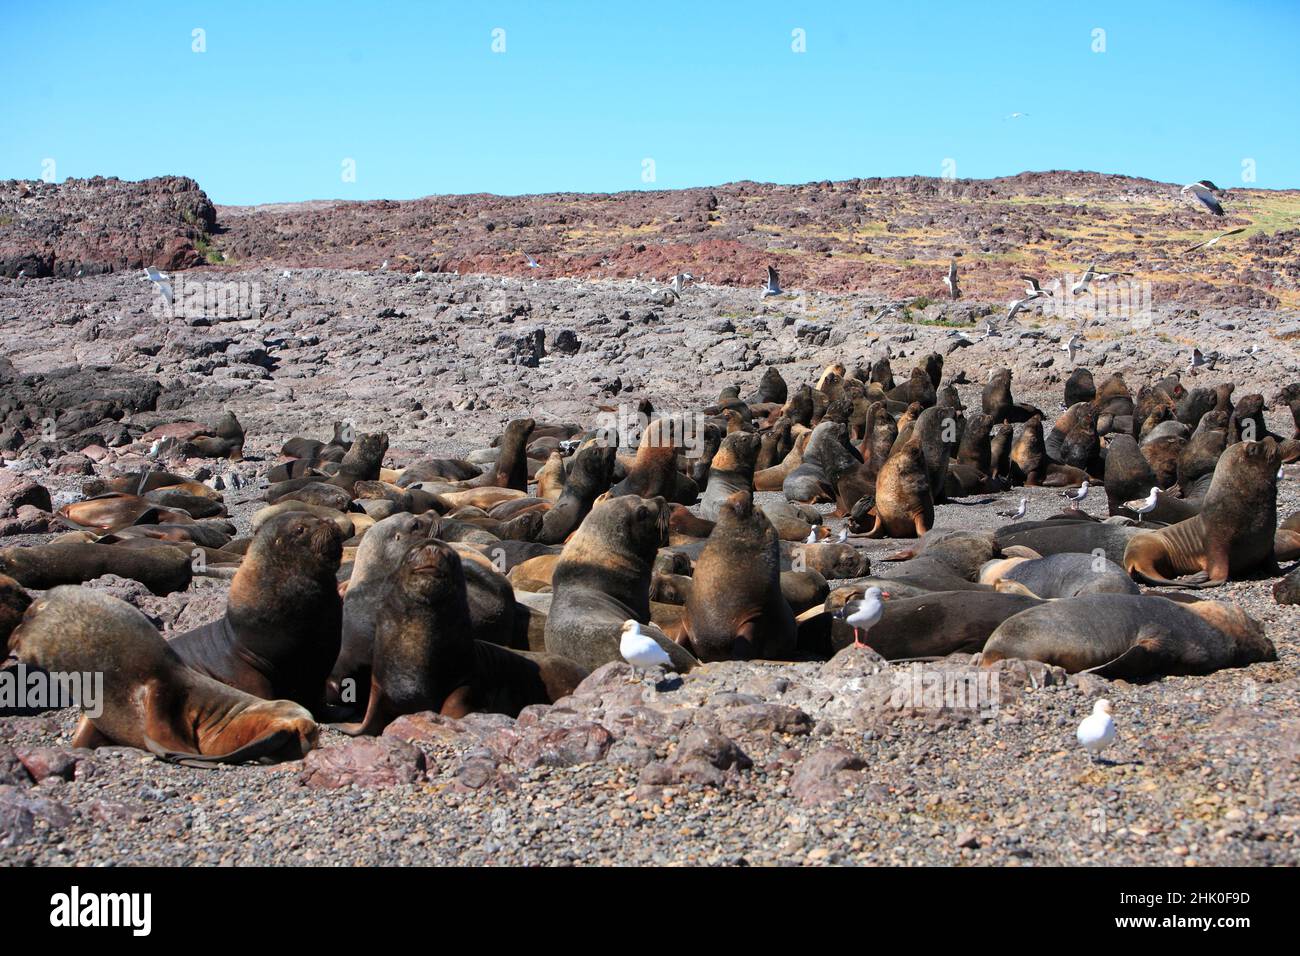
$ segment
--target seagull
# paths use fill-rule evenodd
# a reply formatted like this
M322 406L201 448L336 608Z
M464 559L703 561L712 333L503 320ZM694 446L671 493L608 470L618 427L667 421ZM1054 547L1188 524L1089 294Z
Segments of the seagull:
M525 257L529 268L540 268L540 264L530 255L532 254L525 253Z
M1188 366L1189 373L1195 375L1200 367L1207 366L1213 369L1213 358L1207 359L1199 348L1193 347L1192 353Z
M873 586L866 589L862 599L848 602L834 615L850 625L854 630L854 647L868 647L861 639L860 633L864 634L873 626L878 623L883 615L883 599L890 597L889 592L884 592L878 587Z
M957 273L956 258L950 260L950 267L944 281L953 300L960 298L960 292Z
M1096 276L1095 263L1089 266L1086 272L1072 288L1072 294L1077 296L1088 292L1089 286Z
M1077 355L1083 348L1083 338L1080 333L1076 333L1062 346L1062 350L1068 352L1071 364L1077 364Z
M1216 244L1222 239L1230 236L1237 235L1245 231L1246 227L1240 227L1217 235L1210 239L1197 244L1185 250L1184 254L1203 248L1207 248Z
M849 531L847 525L842 527L837 538L837 543L843 544L848 542Z
M872 321L879 321L884 317L889 314L897 313L897 307L891 304L883 307L875 314Z
M146 273L145 278L153 283L158 291L162 294L169 308L173 303L174 295L172 287L168 281L166 274L160 272L154 267L151 266L146 268Z
M379 268L382 270L386 270L389 266L388 260L384 260Z
M1022 112L1017 111L1010 114L1004 117L1004 120L1009 120L1023 118L1030 114Z
M805 541L806 544L810 544L817 543L818 539L817 536L817 530L814 525L810 530L809 536Z
M1183 186L1180 193L1185 193L1190 190L1197 199L1216 216L1223 216L1225 211L1214 195L1220 189L1207 179Z
M1090 754L1095 762L1098 755L1113 742L1116 732L1114 723L1111 717L1111 706L1109 700L1102 699L1097 701L1090 716L1083 720L1079 726L1076 735L1079 742Z
M560 441L559 446L562 452L566 457L572 455L575 450L580 446L581 441L577 439L567 439Z
M679 296L685 288L685 284L694 278L692 274L688 273L679 273L673 277L669 287Z
M1022 497L1018 507L1014 512L1009 510L997 512L998 516L1015 520L1019 520L1025 517L1027 510L1027 497Z
M1149 495L1143 499L1135 499L1124 503L1123 507L1140 515L1147 514L1154 510L1157 505L1159 488L1153 486L1150 491Z
M1032 300L1040 297L1054 295L1051 291L1042 289L1039 282L1035 277L1027 275L1021 275L1020 279L1026 283L1026 295L1024 301Z
M629 619L624 622L621 633L620 646L620 653L624 660L632 666L634 679L638 670L649 670L656 667L672 668L672 660L669 654L652 638L641 631L641 625L635 619Z
M776 296L782 294L782 290L779 284L779 278L777 270L772 266L767 266L767 283L763 290L762 297Z
M291 277L291 273L289 269L285 269L282 273L282 277L287 279Z
M1076 493L1067 491L1061 492L1061 496L1071 502L1071 510L1078 510L1080 504L1087 496L1089 489L1089 480L1084 480Z
M1009 323L1014 321L1019 311L1022 311L1027 304L1039 296L1028 296L1019 300L1015 300L1009 303L1010 308L1005 321ZM990 331L992 327L990 323Z

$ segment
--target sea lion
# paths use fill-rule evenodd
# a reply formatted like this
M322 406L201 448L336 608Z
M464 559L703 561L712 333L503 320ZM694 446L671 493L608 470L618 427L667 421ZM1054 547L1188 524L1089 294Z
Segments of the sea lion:
M1156 531L1141 533L1128 542L1123 559L1124 567L1145 583L1169 586L1217 586L1272 557L1277 523L1276 504L1276 475L1282 459L1277 443L1270 437L1257 442L1239 442L1228 447L1219 460L1199 514Z
M135 608L104 593L84 588L59 586L29 607L20 626L10 635L8 647L22 662L56 673L104 674L102 712L94 718L83 716L70 744L75 748L114 744L146 749L165 758L206 762L272 761L301 758L317 744L318 727L304 708L288 700L263 700L224 685L186 667L146 617Z
M1096 388L1092 372L1084 367L1076 367L1067 380L1064 387L1064 403L1067 408L1079 402L1091 402L1096 396Z
M590 670L620 658L619 643L624 622L632 618L644 624L650 621L649 586L657 551L667 540L668 504L661 496L648 499L627 495L599 502L564 546L551 578L553 598L545 629L546 652L562 655ZM698 662L686 649L666 639L661 643L673 658L675 668L685 671Z
M1123 565L1125 551L1131 539L1142 533L1142 529L1087 519L1064 518L1027 522L1004 526L995 530L997 546L1004 552L1011 547L1027 547L1042 556L1063 553L1102 554L1107 560Z
M316 713L322 709L327 681L340 651L342 607L336 579L343 550L341 537L335 525L310 515L290 511L266 522L257 533L231 583L226 612L219 620L170 638L169 645L187 666L233 687L266 699L281 698L301 703Z
M681 440L694 426L686 416L671 416L652 420L646 427L638 446L635 458L624 479L613 486L609 493L611 497L633 495L644 498L665 497L668 501L688 505L694 504L698 496L698 488L692 479L679 471L677 465L678 453L683 448Z
M877 479L874 508L876 519L874 526L866 533L870 537L920 537L930 530L934 521L934 506L930 482L920 436L914 435L894 451L881 469Z
M212 429L210 435L199 435L181 444L181 452L189 457L227 458L232 461L242 461L245 433L234 413L227 410Z
M1097 415L1091 404L1081 402L1069 407L1056 421L1044 442L1047 455L1054 461L1092 474L1100 454L1100 443L1097 431Z
M1291 413L1294 425L1293 439L1300 439L1300 383L1292 383L1283 387L1272 400L1271 404L1275 407L1287 407Z
M1090 671L1109 678L1139 680L1162 675L1194 675L1276 659L1276 651L1259 624L1234 605L1208 601L1180 603L1158 596L1111 594L1096 594L1050 602L1029 609L1005 621L990 637L983 651L981 666L987 667L1003 659L1037 660L1072 672Z
M540 544L560 544L575 530L590 511L597 497L609 490L614 466L615 448L593 443L582 448L575 454L568 469L564 485L554 505L543 516L541 530L535 538Z
M865 642L879 654L889 660L977 652L1002 623L1018 613L1043 603L1036 597L987 591L935 591L918 597L891 597L883 603L884 613L879 623L872 625ZM831 646L836 652L853 643L852 629L837 621L832 627Z
M781 590L780 539L761 509L754 507L751 491L742 488L727 497L718 511L717 524L695 567L693 583L682 622L682 643L702 661L737 659L791 659L797 647L795 617Z
M1044 599L1071 598L1086 594L1107 593L1138 594L1140 590L1123 567L1101 556L1069 552L1034 558L1014 559L1010 562L993 562L981 572L981 583L997 586L1001 580L1021 585L1034 595Z
M699 514L708 521L717 521L719 512L735 493L743 491L752 493L754 470L761 442L759 434L747 432L736 432L726 436L714 457L707 476L707 484L700 502Z
M0 646L6 647L9 636L19 623L31 602L31 598L17 581L5 575L0 575Z
M358 481L373 481L379 479L383 461L388 449L388 436L383 433L366 433L358 436L343 457L335 474L328 478L319 479L309 476L291 479L271 485L264 496L264 500L274 503L291 493L318 480L339 487L350 494Z
M61 585L79 584L109 574L139 581L153 593L160 596L187 589L192 579L193 571L189 557L173 548L165 546L143 549L125 548L107 544L76 542L57 542L51 544L0 549L0 574L8 575L26 588L42 590Z
M768 366L761 379L755 392L745 399L745 403L750 405L776 403L781 404L786 402L788 395L788 387L776 366Z
M1110 515L1122 514L1136 519L1136 514L1124 509L1125 502L1145 497L1156 483L1156 478L1147 459L1142 454L1134 438L1128 435L1116 435L1109 438L1104 469L1104 481Z
M1010 454L1010 474L1013 485L1038 486L1046 475L1048 457L1044 440L1041 416L1034 415L1027 421L1012 444Z
M349 734L377 734L398 715L431 710L456 719L472 712L501 713L513 717L528 704L548 704L573 692L589 671L560 656L513 651L474 638L461 556L444 542L431 540L410 545L400 562L393 581L376 615L372 682L365 716L361 723L337 728Z
M1189 490L1202 478L1213 473L1217 463L1228 443L1228 414L1217 410L1210 410L1203 415L1187 443L1180 451L1177 466L1177 480L1183 495L1188 496Z

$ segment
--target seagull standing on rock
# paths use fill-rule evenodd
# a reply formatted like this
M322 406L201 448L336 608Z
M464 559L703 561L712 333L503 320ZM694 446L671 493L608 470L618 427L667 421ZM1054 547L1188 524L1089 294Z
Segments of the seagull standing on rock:
M647 671L657 667L672 669L672 657L653 638L641 631L641 625L635 619L628 619L623 625L620 642L620 653L624 660L632 666L634 679L638 670Z
M1080 723L1076 735L1079 742L1089 753L1095 762L1100 753L1113 743L1116 733L1115 726L1111 716L1111 704L1106 698L1097 701L1091 714Z
M1084 480L1076 493L1067 491L1061 492L1062 497L1066 498L1070 503L1071 510L1079 510L1079 504L1087 497L1089 489L1089 480Z
M847 602L835 615L854 628L854 647L868 647L860 638L870 630L869 629L880 621L883 615L883 599L890 597L889 592L885 592L874 586L866 589L862 599Z
M1022 497L1018 507L1015 511L1001 511L997 512L998 516L1010 519L1014 521L1024 518L1027 512L1027 497Z

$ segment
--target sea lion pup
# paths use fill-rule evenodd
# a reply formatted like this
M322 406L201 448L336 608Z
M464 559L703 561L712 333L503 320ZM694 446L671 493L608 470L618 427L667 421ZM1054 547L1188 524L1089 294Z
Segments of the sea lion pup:
M847 471L860 463L845 445L847 429L841 422L823 421L814 430L803 452L800 464L783 480L782 491L788 501L808 503L836 500L836 489L833 476Z
M558 499L563 490L566 478L565 459L562 451L556 450L550 454L544 466L537 476L536 483L536 494L539 498L553 502Z
M694 430L694 424L685 416L672 416L655 419L647 425L639 443L635 458L628 470L625 478L610 489L610 497L633 495L643 498L665 497L668 501L688 505L694 504L698 495L698 488L692 480L677 469L677 459L688 428Z
M726 436L713 460L704 494L700 503L700 515L707 520L717 522L720 508L738 491L752 492L754 469L762 439L755 433L737 432Z
M793 443L790 433L792 423L786 418L781 418L768 430L760 434L760 447L755 463L755 473L772 467L785 457Z
M103 673L102 714L82 717L70 745L75 748L117 744L148 750L163 758L208 763L299 759L315 746L319 730L306 709L288 700L264 700L226 686L186 667L145 616L133 607L100 591L61 585L30 606L20 626L10 636L8 646L24 663L61 673Z
M590 511L597 497L609 491L616 453L614 448L593 443L580 449L572 459L563 489L553 507L543 514L541 529L534 540L543 544L560 544L575 530Z
M232 411L227 410L212 429L211 435L197 436L181 445L181 452L188 457L226 458L233 461L242 461L245 438L245 431Z
M71 541L57 541L50 544L0 549L0 574L9 576L25 588L43 590L62 585L80 584L108 574L139 581L154 594L161 596L187 589L192 579L193 571L189 557L184 553L168 546L135 549L105 544Z
M681 624L681 642L702 661L738 659L791 659L797 647L795 617L781 590L780 539L761 509L753 507L752 492L742 489L727 497L719 509L716 527L696 564L692 585Z
M1220 585L1272 558L1277 521L1276 504L1276 475L1282 459L1277 444L1271 437L1258 442L1240 442L1229 446L1221 456L1199 514L1159 530L1134 536L1125 550L1123 565L1140 581L1153 585L1198 587Z
M1010 582L1022 586L1035 596L1045 599L1071 598L1086 594L1107 593L1138 594L1140 590L1123 567L1100 556L1077 553L1062 553L1039 558L1017 559L1012 562L990 562L981 573L980 582L999 587L1001 582Z
M342 537L334 524L305 513L289 512L273 518L261 526L231 583L225 615L214 622L170 638L169 644L186 665L230 686L267 699L281 698L295 701L318 713L324 702L326 682L340 653L342 604L336 583L342 552Z
M914 435L894 451L881 469L877 478L874 509L876 517L875 525L867 532L867 537L921 537L933 526L934 508L930 482L920 436Z
M1201 479L1212 474L1228 442L1228 414L1213 409L1203 415L1187 443L1179 453L1177 468L1177 480L1183 495L1190 498L1193 489Z
M9 636L17 626L31 602L31 598L17 581L5 575L0 575L0 646L6 647Z
M888 660L978 652L1000 625L1017 614L1042 603L1038 598L1028 595L983 591L962 590L929 592L921 596L899 596L890 591L891 598L884 602L884 613L878 623L870 628L865 640L872 649ZM831 642L833 651L839 651L853 643L852 628L836 620L832 623ZM891 585L886 581L883 586L887 591Z
M1283 387L1274 397L1270 404L1274 407L1286 407L1290 410L1294 424L1293 439L1300 439L1300 383L1293 383Z
M376 615L401 560L412 544L432 538L436 523L432 515L397 514L376 523L361 540L353 564L342 606L340 651L327 682L327 699L331 704L345 703L364 708L370 684L370 668ZM356 690L349 700L344 700L345 690ZM344 682L349 679L354 683L345 687Z
M1044 603L1006 620L990 637L983 651L981 666L987 667L1003 659L1037 660L1072 672L1089 671L1113 679L1140 680L1157 676L1207 674L1222 668L1244 666L1259 661L1276 660L1276 651L1259 624L1234 605L1210 601L1183 603L1151 595L1097 594Z
M776 366L768 366L761 379L756 391L744 400L747 405L770 404L768 403L784 404L788 396L788 387Z
M1048 520L1023 522L998 527L994 532L998 547L1005 553L1008 548L1025 547L1043 556L1061 553L1081 553L1090 554L1099 551L1110 561L1121 564L1129 541L1144 530L1116 523L1103 522L1087 517L1075 517L1071 512L1065 512Z
M1100 383L1092 403L1098 415L1123 416L1132 416L1134 409L1131 392L1121 374L1116 373L1109 376Z
M622 496L597 503L565 545L551 577L553 600L545 631L546 652L563 656L590 670L620 658L619 642L624 621L634 619L646 624L650 619L649 585L658 548L667 543L668 503L661 497L646 499L634 496ZM660 642L674 659L674 666L683 672L698 662L686 649L668 640Z
M1110 515L1120 514L1137 519L1137 514L1122 507L1126 502L1145 497L1156 484L1156 478L1147 460L1142 454L1135 440L1130 435L1114 435L1108 441L1104 472L1104 481Z
M804 451L812 435L812 430L804 430L797 435L790 450L780 463L770 468L755 472L753 484L756 491L781 491L786 477L801 463Z
M472 712L501 713L513 717L529 704L548 704L571 693L589 672L573 662L554 655L518 652L474 639L461 556L445 543L432 540L411 545L404 555L376 617L373 674L365 718L358 724L336 726L346 734L378 734L396 717L429 709L456 719Z
M1096 425L1096 413L1090 404L1079 403L1072 406L1059 416L1045 440L1045 448L1048 456L1055 461L1091 473L1093 468L1099 461L1100 443Z

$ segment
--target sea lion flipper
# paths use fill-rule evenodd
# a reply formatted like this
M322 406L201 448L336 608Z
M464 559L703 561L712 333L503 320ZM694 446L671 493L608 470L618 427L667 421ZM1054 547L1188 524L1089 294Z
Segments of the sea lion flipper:
M1027 546L1019 545L1011 545L1001 549L1001 553L1003 557L1022 557L1033 560L1042 558L1044 556L1037 551Z
M235 764L256 761L274 754L284 748L296 735L295 731L287 728L282 728L254 740L232 752L219 755L211 755L168 751L146 734L143 740L148 750L161 760L202 769L210 769L218 764L226 763Z
M1140 628L1132 646L1117 657L1103 664L1084 671L1110 679L1140 679L1151 675L1155 669L1159 658L1158 650L1161 643L1170 637L1168 630L1162 626L1147 623Z
M83 715L80 719L70 745L73 749L92 749L110 744L109 738L102 734L90 719Z

